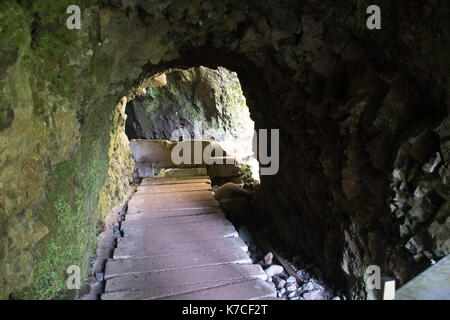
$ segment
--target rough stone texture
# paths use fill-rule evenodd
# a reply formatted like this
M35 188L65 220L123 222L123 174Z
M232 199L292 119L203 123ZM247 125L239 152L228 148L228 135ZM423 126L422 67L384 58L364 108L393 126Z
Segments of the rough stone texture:
M424 261L437 260L448 254L450 249L450 185L445 173L448 166L448 153L445 143L448 133L448 120L434 131L426 130L404 143L401 147L394 165L391 187L394 193L391 203L391 210L392 214L399 224L399 232L404 246L414 257L416 261Z
M223 185L216 190L214 194L215 199L219 201L221 207L225 213L228 219L232 221L236 225L244 225L252 222L252 211L250 201L251 194L234 183L228 182Z
M147 87L146 94L137 97L129 102L127 106L128 119L126 125L126 131L129 139L155 139L172 140L172 133L181 127L189 132L190 138L201 137L206 140L223 141L228 139L248 137L249 146L246 147L251 150L251 141L253 134L254 124L250 116L241 88L237 74L220 67L216 70L202 67L185 70L175 70L166 74L167 82L165 86ZM195 128L195 121L201 124Z
M119 202L133 173L133 163L124 130L125 118L124 110L126 99L117 105L124 92L109 90L107 81L102 81L96 86L92 72L87 72L96 44L92 37L92 30L99 16L92 10L84 10L84 29L76 33L71 33L64 27L66 19L64 13L70 1L59 2L56 6L50 1L35 2L22 1L20 5L13 1L2 1L0 10L1 26L0 54L1 58L0 92L0 223L2 231L0 235L0 298L74 298L78 292L66 290L67 266L78 265L81 269L84 284L88 273L89 259L95 247L96 235L102 220L112 206ZM79 1L80 6L90 5L88 1Z
M215 191L215 198L218 200L234 198L242 197L246 198L250 198L250 193L247 191L241 188L237 185L233 183L230 182L223 185Z
M0 3L0 151L0 238L1 296L53 298L63 296L66 266L79 263L84 270L99 216L96 212L100 193L105 183L112 157L107 153L114 137L111 116L118 101L151 76L175 67L187 69L195 66L222 67L237 72L256 128L280 128L280 172L275 176L263 176L253 204L261 223L270 224L285 242L293 244L299 252L314 259L324 272L324 278L346 288L350 298L366 297L363 275L367 265L379 264L384 274L395 276L401 285L423 268L405 247L399 231L400 224L390 214L391 180L395 160L401 145L425 130L438 128L442 121L446 123L439 132L439 143L443 164L439 172L445 187L449 178L449 142L448 138L449 84L449 2L428 0L420 2L379 0L377 4L383 8L382 31L369 31L366 27L367 0L330 1L256 1L252 0L198 1L164 1L124 0L112 6L93 0L77 1L82 10L82 30L67 30L65 13L70 1L5 1ZM430 223L430 229L440 230L450 211L442 209L441 217ZM438 238L428 246L439 251L446 247ZM63 226L74 226L76 217L88 219L74 230Z

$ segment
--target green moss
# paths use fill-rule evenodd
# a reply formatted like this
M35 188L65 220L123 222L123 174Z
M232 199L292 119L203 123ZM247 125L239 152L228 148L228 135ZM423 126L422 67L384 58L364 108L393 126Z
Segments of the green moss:
M13 1L9 1L8 0L0 2L0 47L2 50L9 49L20 48L29 43L31 38L29 30L27 23L27 14Z
M32 21L36 28L33 43L33 49L43 58L47 60L52 60L58 63L62 57L71 47L75 41L77 36L77 30L69 30L66 26L66 22L69 16L66 11L67 7L74 4L72 0L59 0L61 1L45 0L36 1L32 0L24 0L21 5L27 9L28 17L27 21ZM99 2L96 0L81 0L76 3L83 11L84 8L91 7Z
M55 299L74 298L77 292L66 289L66 268L71 265L78 265L82 272L82 279L86 282L89 271L89 259L92 255L97 244L97 235L104 213L110 210L113 197L116 202L124 188L120 183L121 176L108 166L126 161L125 154L116 159L114 152L119 140L117 132L111 132L112 124L119 127L119 120L109 118L113 110L117 97L112 97L113 102L106 102L94 110L76 104L79 100L73 96L73 88L83 82L76 74L81 71L68 64L67 53L79 52L85 43L79 36L82 31L66 29L67 7L75 3L68 0L57 1L51 0L22 0L19 5L15 0L0 1L0 71L3 76L15 75L7 80L0 93L0 130L9 127L14 117L14 107L18 105L29 108L32 113L31 124L44 144L50 133L48 129L50 121L59 103L64 104L62 97L77 107L81 118L85 120L80 131L81 143L76 154L69 160L53 167L47 166L49 181L46 187L46 199L32 212L35 218L48 228L49 233L30 249L34 258L32 279L30 283L21 283L22 289L12 288L14 298L37 299ZM96 0L81 0L76 3L83 10L100 2ZM16 194L7 194L9 198L17 198ZM15 68L12 73L9 68Z
M55 298L61 291L65 291L66 286L65 282L66 278L65 271L68 266L72 264L78 264L78 258L83 252L85 248L80 244L84 242L84 237L83 227L77 224L87 219L81 215L74 213L71 204L65 196L61 195L54 204L54 209L56 210L57 218L58 230L52 241L48 245L44 257L39 263L35 271L35 279L33 289L26 298L38 298L42 299Z
M121 133L123 132L124 120L119 108L113 109L114 104L107 101L89 116L86 124L83 128L81 144L78 152L72 160L58 164L51 174L51 180L47 188L47 195L45 203L36 214L39 220L49 227L49 233L40 243L41 248L36 254L37 263L34 269L32 283L14 297L28 299L70 299L76 297L76 291L66 289L66 282L69 275L65 273L69 265L76 265L80 267L85 285L89 272L89 261L92 256L97 245L97 235L100 230L104 216L110 212L111 207L119 201L125 192L125 188L122 183L123 175L129 176L133 172L131 155L121 148ZM98 130L98 123L102 123L104 130Z
M67 277L66 270L69 265L78 265L82 272L82 278L85 284L89 270L89 259L92 255L96 245L96 235L99 219L97 211L98 196L105 182L109 161L105 144L89 140L85 140L78 155L74 160L57 165L52 177L47 198L48 202L40 213L41 218L50 229L50 233L43 242L43 248L38 256L39 260L34 271L32 283L19 296L26 299L62 299L75 297L75 292L67 290L66 285Z

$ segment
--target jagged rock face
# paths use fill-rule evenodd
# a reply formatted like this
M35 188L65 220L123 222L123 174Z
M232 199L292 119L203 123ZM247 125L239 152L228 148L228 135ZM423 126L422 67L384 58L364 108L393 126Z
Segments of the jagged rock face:
M127 117L126 129L129 139L159 139L172 140L172 133L179 128L183 128L189 132L189 138L201 138L216 141L223 141L248 136L251 150L251 141L253 134L254 124L250 116L237 75L223 68L215 70L203 67L189 69L185 71L181 70L173 71L166 75L166 86L148 87L146 93L129 102L127 106Z
M222 66L238 74L256 128L280 128L280 170L276 176L262 176L262 184L252 204L260 223L270 223L281 239L317 262L328 280L346 286L351 297L365 297L363 274L367 265L378 264L384 274L395 276L401 285L422 267L407 249L400 235L400 223L390 211L392 173L398 152L404 143L427 129L435 129L449 117L449 28L445 18L449 12L449 2L417 2L380 0L378 4L382 9L382 31L368 31L365 23L368 1L211 1L156 1L130 0L98 2L93 0L78 1L82 11L82 30L66 30L64 13L70 1L42 1L1 2L1 45L0 82L1 86L0 113L0 215L2 230L0 251L1 297L14 296L53 297L61 295L65 270L56 270L51 276L45 258L56 248L65 253L71 244L62 240L60 213L70 223L79 204L91 223L79 228L87 239L96 233L91 226L99 220L96 210L100 193L108 178L110 133L114 120L111 116L119 99L151 75L176 67L185 69L202 65L213 68ZM442 188L448 192L448 126L443 126L438 135L436 147L442 158ZM58 255L57 266L79 264L86 270L86 253L94 245L87 241L70 256ZM440 207L443 217L431 222L430 227L444 233L449 210ZM437 242L430 245L441 251L446 247ZM112 162L121 165L127 160L122 158Z
M448 160L448 148L445 142L440 145L439 141L445 141L448 137L448 128L449 124L448 119L434 131L426 130L416 137L412 138L403 144L395 161L391 187L395 193L391 203L391 210L399 221L400 226L399 230L406 247L414 256L415 260L431 259L436 260L448 254L450 247L450 197L448 179L448 161L444 161L441 151Z

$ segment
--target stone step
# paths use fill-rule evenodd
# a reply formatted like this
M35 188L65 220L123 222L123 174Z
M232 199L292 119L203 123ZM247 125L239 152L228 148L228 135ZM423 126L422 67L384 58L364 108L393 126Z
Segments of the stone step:
M185 293L192 291L192 287L196 287L203 285L203 289L223 284L258 278L266 281L267 277L260 265L249 265L228 264L222 265L206 266L172 270L168 271L143 273L137 274L118 276L110 279L106 281L105 292L142 290L145 289L147 294L146 299L153 299L166 296Z
M195 291L207 289L239 281L240 280L231 280L221 280L214 283L195 283L183 285L155 288L147 288L136 290L123 290L111 292L106 292L101 295L100 300L152 300L165 297L177 295L184 293L195 292Z
M171 296L160 298L162 300L238 300L265 299L276 299L276 290L271 287L268 283L260 279L251 279L253 280L242 281L197 291Z
M237 247L213 252L208 251L204 251L201 253L189 253L183 254L162 256L157 258L151 257L132 259L125 259L108 262L106 264L105 279L109 279L116 276L149 272L168 271L168 270L183 269L192 267L207 266L232 263L241 264L251 264L251 260L246 252Z
M191 209L197 209L218 208L220 205L218 201L214 200L198 200L194 201L185 201L173 202L163 201L155 203L151 203L137 204L129 203L128 208L128 212L134 213L141 212L150 212L172 210Z
M197 233L209 232L209 230L224 230L234 232L236 231L234 227L231 222L226 219L222 218L221 219L216 217L216 219L212 219L200 221L195 221L182 223L159 225L143 225L127 226L123 226L122 230L124 234L124 238L131 237L139 237L143 236L152 235L160 236L165 233L172 234L177 233L191 235Z
M146 182L151 181L149 182L156 181L174 181L172 180L179 181L184 180L203 179L209 179L211 178L207 175L193 175L189 176L178 176L180 177L174 176L159 177L157 176L153 177L149 177L142 179L142 182Z
M223 226L207 229L209 230L195 230L191 232L182 232L178 231L170 232L139 233L135 232L126 235L118 241L118 248L133 246L145 247L150 245L153 246L159 244L167 244L175 242L184 242L200 240L206 240L226 238L234 237L238 237L238 233L233 226Z
M172 186L176 185L180 185L205 184L209 184L210 186L211 182L210 179L187 179L183 180L175 179L164 181L154 178L156 180L152 181L142 181L140 185L141 186L164 186L168 185Z
M123 247L119 247L114 250L114 259L121 259L145 257L159 257L167 255L184 254L192 253L199 254L207 253L216 254L217 251L238 248L244 251L248 251L248 247L240 238L234 237L233 238L211 239L190 241L186 242L179 242L159 244L154 244L142 246L124 245Z
M122 224L123 237L119 238L114 253L114 259L107 262L105 272L106 285L101 299L231 299L251 299L274 298L276 291L263 281L268 277L259 265L253 265L247 253L248 247L239 237L234 227L226 218L212 192L209 177L205 176L146 178L128 203L128 212Z
M175 177L177 176L171 177L170 176L164 177L157 177L159 176L154 177L150 177L142 179L142 181L153 181L157 180L162 181L183 180L198 179L209 179L209 176L207 175L192 175L190 176L185 176Z
M203 191L212 190L211 185L207 183L196 183L192 184L168 185L159 185L153 186L154 185L145 186L139 186L135 194L133 195L139 195L149 193L157 194L166 193L188 192Z
M155 218L150 214L135 214L130 216L134 217L138 217L134 219L128 219L129 215L125 217L126 220L121 223L122 227L133 227L156 226L160 226L172 224L190 223L195 222L211 221L219 219L225 219L225 215L221 211L221 213L208 214L192 215L185 216L165 217L161 217Z
M181 201L214 200L214 194L210 191L197 191L193 192L180 192L174 193L152 194L150 193L138 195L134 195L130 201L129 200L129 205L135 205L143 204L147 203L151 205L156 203L159 204L163 202L177 202Z
M177 217L188 216L203 215L212 214L223 213L222 209L215 207L212 208L189 209L181 210L168 210L148 211L144 211L137 213L128 212L126 216L126 220L131 221L129 220L141 219L142 215L149 219L154 218L162 218Z
M208 176L206 179L204 176L198 176L196 177L184 177L162 178L146 178L141 182L141 186L167 185L192 184L195 183L204 184L202 183L210 184L211 182Z
M206 166L202 166L204 167L186 168L162 168L158 174L152 177L156 178L165 177L165 178L172 177L183 177L190 176L188 177L197 176L203 176L207 175L207 170Z

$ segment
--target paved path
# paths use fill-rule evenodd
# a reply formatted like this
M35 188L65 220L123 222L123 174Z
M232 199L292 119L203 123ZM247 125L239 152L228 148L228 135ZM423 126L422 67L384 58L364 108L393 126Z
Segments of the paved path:
M209 176L195 176L193 177L155 178L145 178L128 204L128 212L122 226L123 237L119 239L117 247L114 252L114 259L106 264L105 277L106 281L105 290L101 297L105 300L116 299L181 299L204 300L255 299L274 298L277 292L264 281L267 277L260 266L252 263L247 253L248 247L239 237L234 227L225 217L213 195Z

